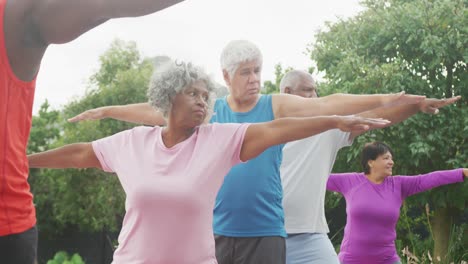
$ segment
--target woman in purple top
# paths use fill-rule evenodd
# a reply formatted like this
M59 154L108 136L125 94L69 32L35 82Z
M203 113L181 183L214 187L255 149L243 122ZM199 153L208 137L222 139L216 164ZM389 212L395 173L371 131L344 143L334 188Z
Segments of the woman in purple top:
M347 264L357 263L362 264L388 264L401 263L397 254L394 242L396 238L396 227L402 203L406 197L432 188L451 183L462 182L468 175L468 169L438 171L416 176L391 176L394 163L392 159L392 151L386 144L378 142L374 142L366 145L363 150L361 163L364 173L351 173L331 174L327 184L327 190L341 193L345 197L347 206L347 221L339 255L340 263Z

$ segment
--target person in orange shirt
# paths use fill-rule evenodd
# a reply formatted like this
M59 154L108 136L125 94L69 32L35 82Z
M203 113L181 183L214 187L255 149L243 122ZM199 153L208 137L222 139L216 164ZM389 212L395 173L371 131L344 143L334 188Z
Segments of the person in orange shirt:
M27 180L28 174L28 163L26 155L26 148L31 126L32 110L36 79L43 56L49 44L57 44L69 42L93 28L113 18L142 16L158 11L182 1L183 0L82 0L78 1L66 0L0 0L0 258L2 263L30 264L35 262L37 247L37 236L35 208L32 201L33 197Z

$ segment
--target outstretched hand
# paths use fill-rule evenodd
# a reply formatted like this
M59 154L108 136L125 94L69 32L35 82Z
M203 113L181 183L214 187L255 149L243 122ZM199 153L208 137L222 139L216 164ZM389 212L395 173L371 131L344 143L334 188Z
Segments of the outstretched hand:
M421 102L427 98L424 96L407 94L403 91L399 93L389 94L387 96L384 100L384 106L388 107L401 105L412 104L417 104Z
M392 123L388 120L380 118L368 118L356 116L339 116L339 120L337 128L345 132L364 132L370 130L370 129L383 128L389 125Z
M69 122L76 122L88 120L99 120L105 118L105 108L107 107L98 107L100 108L91 109L81 113L73 117L68 119Z
M433 114L437 114L439 111L439 109L446 106L454 103L460 99L461 99L461 96L455 96L455 97L444 99L431 99L433 98L423 100L420 104L420 111L424 113Z

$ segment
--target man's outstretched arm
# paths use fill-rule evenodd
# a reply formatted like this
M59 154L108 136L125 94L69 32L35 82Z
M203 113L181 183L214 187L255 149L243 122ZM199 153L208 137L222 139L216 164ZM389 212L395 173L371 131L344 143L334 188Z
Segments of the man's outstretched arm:
M370 111L364 112L356 115L359 116L369 118L381 118L389 120L391 122L388 126L397 124L420 112L430 114L437 114L439 111L439 109L452 104L461 99L461 96L456 96L451 98L443 99L428 98L417 104L400 105L398 106L377 108ZM350 135L350 139L353 139L358 136L362 134L367 131L353 131Z
M175 4L183 0L15 0L6 2L4 14L4 30L7 53L11 68L17 77L24 81L31 81L36 77L44 54L49 45L70 42L84 33L112 18L141 16L155 12Z
M108 20L113 18L130 17L136 17L150 14L166 8L183 1L181 0L86 0L33 0L31 9L32 21L37 27L37 29L43 41L48 44L55 43L63 43L68 42L76 38L85 32Z
M275 118L290 117L306 117L322 115L348 115L355 114L381 107L411 104L417 104L426 98L424 96L414 95L408 95L403 92L395 94L372 94L368 95L344 94L333 94L328 96L317 98L305 98L297 96L285 94L277 94L273 96L273 107L275 115Z

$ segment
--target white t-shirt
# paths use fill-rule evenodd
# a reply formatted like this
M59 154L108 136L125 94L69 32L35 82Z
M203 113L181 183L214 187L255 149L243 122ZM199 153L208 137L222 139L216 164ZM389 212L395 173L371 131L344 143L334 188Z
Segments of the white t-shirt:
M350 133L334 129L305 139L287 143L283 149L283 158L280 170L280 174L282 179L283 193L283 204L285 215L285 227L288 234L301 233L328 233L329 231L326 219L324 206L327 181L333 167L337 153L341 148L353 144L349 139Z
M108 172L115 172L118 176L126 195L125 207L126 211L121 232L118 239L119 245L114 254L113 263L132 264L212 264L216 263L215 248L212 226L215 198L225 176L232 166L240 162L240 150L248 124L213 124L201 126L186 140L170 148L165 147L161 137L162 127L137 127L93 142L92 146L104 170Z

